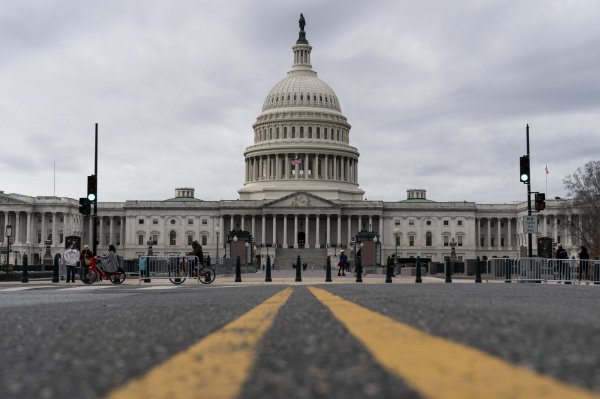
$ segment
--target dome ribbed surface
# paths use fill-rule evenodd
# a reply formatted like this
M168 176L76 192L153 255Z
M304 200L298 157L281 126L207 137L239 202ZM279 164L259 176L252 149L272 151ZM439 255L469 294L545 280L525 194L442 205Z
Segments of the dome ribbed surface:
M315 73L294 73L278 82L269 92L263 104L263 111L276 108L295 107L312 107L332 109L341 112L338 99L331 87L317 77Z

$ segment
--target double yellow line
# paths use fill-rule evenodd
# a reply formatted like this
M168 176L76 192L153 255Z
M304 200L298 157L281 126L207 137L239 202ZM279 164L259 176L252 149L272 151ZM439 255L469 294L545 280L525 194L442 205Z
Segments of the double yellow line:
M374 359L391 373L396 375L425 398L448 398L452 399L481 398L542 398L546 399L585 398L599 398L596 394L512 364L478 350L430 335L318 288L308 287L313 295L328 308L356 339L363 343ZM292 288L287 288L196 344L110 394L109 399L134 398L200 398L230 399L238 398L257 358L256 346L271 326L276 315L292 293Z

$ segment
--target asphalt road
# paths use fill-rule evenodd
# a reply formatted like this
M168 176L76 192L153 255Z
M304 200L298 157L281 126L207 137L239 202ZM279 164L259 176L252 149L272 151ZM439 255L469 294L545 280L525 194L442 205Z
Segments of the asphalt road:
M81 285L41 287L22 291L10 291L18 285L3 284L0 288L0 398L101 398L217 331L289 286L269 284L165 287ZM431 335L462 344L537 373L600 394L600 286L528 284L321 284L316 286L347 300ZM426 396L408 379L400 378L384 366L305 285L291 285L291 294L256 347L256 359L241 389L241 398L421 398ZM436 385L435 370L425 368L422 374L431 375L431 384ZM200 388L189 397L206 397ZM199 385L211 385L211 378L204 378ZM408 348L420 342L400 342ZM450 397L451 392L442 392L439 397Z

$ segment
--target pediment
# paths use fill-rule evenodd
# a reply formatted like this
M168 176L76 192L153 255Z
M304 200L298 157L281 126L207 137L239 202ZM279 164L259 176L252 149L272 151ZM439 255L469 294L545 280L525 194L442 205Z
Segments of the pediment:
M312 194L304 192L297 192L267 203L264 207L275 208L337 208L338 206L334 203L330 201Z
M1 195L0 193L0 204L4 204L23 205L30 205L29 203L21 199L16 198L10 195L2 193Z

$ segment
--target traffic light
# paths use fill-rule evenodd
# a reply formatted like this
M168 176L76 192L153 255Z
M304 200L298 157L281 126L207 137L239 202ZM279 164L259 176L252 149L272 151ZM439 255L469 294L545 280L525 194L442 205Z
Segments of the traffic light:
M79 199L79 212L84 215L90 215L91 213L91 204L88 198L83 197Z
M536 193L535 196L535 210L537 211L541 211L545 209L545 193Z
M526 184L530 182L530 162L529 157L530 156L526 155L520 157L520 180L521 182Z
M87 199L88 199L90 203L95 203L97 200L97 176L95 175L90 175L89 177L88 175L87 188Z

